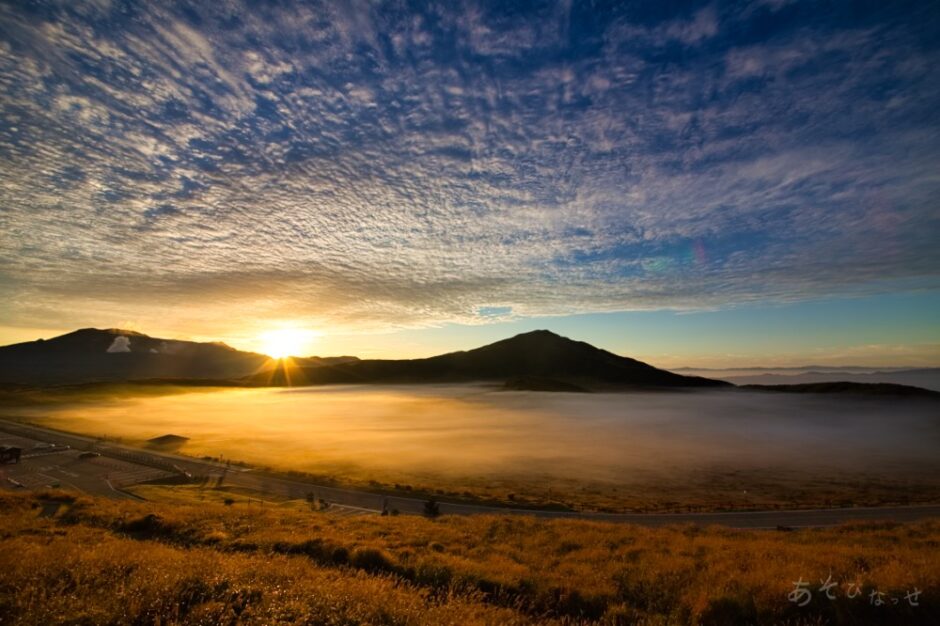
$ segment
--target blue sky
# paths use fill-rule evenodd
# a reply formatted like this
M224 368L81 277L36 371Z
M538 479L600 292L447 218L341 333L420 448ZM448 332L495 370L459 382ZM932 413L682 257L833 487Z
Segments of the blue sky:
M940 364L936 308L940 267L940 12L933 3L756 1L743 3L403 2L100 2L3 3L0 16L0 339L21 340L82 326L129 326L153 334L223 340L252 349L259 334L276 327L312 328L321 334L315 350L409 356L450 349L526 327L547 327L627 353L709 364L840 359Z
M809 365L839 365L885 367L913 367L936 366L940 339L940 294L925 292L852 298L822 299L784 304L761 304L702 311L654 311L589 314L560 317L508 319L490 324L470 326L447 325L432 330L422 329L396 333L393 345L381 345L374 354L399 353L430 355L439 352L442 344L454 349L471 348L522 332L544 328L667 368L688 367L714 368L760 366L769 367L799 367ZM346 338L322 339L323 347L342 346ZM360 353L369 355L371 346L364 346Z

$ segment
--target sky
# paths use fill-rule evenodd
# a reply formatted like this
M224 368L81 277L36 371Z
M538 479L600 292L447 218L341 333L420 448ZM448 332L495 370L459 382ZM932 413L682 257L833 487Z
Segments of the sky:
M225 341L242 349L263 349L265 333L298 329L298 352L408 358L473 347L523 330L546 328L667 367L819 364L940 365L940 7L930 2L833 2L774 0L735 3L591 2L77 2L0 2L0 343L29 340L88 326L129 328L157 336Z

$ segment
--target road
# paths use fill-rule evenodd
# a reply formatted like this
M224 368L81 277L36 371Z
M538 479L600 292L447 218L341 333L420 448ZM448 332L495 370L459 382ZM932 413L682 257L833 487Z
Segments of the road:
M29 489L46 489L52 487L63 487L99 496L134 499L133 495L121 490L122 486L173 476L171 472L106 456L82 458L82 450L73 448L37 449L33 446L43 441L32 438L0 431L0 444L20 447L25 451L19 463L0 465L0 485L8 488Z
M168 474L186 472L200 476L222 477L225 485L301 500L311 494L316 498L349 508L378 512L385 506L403 514L420 515L424 508L425 500L321 485L256 470L229 466L221 463L101 441L94 438L1 420L0 429L12 436L71 446L71 454L77 457L79 450L94 449L102 454L102 460L94 463L69 461L68 469L60 468L73 474L54 477L88 493L116 497L127 496L114 488L106 476L126 476L124 484L132 484L136 476L150 481L138 467ZM721 525L736 528L818 527L831 526L853 521L885 520L907 522L940 516L940 505L790 510L655 514L616 514L517 509L480 505L439 502L441 514L454 515L494 514L499 515L523 515L552 519L581 519L655 526L678 524ZM106 463L119 463L103 477L95 468Z

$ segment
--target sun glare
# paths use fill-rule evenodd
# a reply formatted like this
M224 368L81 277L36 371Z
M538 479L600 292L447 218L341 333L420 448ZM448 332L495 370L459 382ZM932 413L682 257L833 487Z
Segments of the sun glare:
M318 334L312 331L292 328L285 328L265 332L260 337L260 342L264 353L273 358L280 359L290 356L307 356L310 342Z

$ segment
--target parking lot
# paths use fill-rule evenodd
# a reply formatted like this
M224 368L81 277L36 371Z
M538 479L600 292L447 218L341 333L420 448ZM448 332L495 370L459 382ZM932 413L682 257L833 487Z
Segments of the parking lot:
M0 446L13 446L23 449L18 463L8 463L0 465L0 487L15 490L34 490L52 488L59 488L112 497L133 498L119 489L130 485L172 476L171 472L119 459L96 455L86 450L61 445L53 446L48 442L0 430Z

